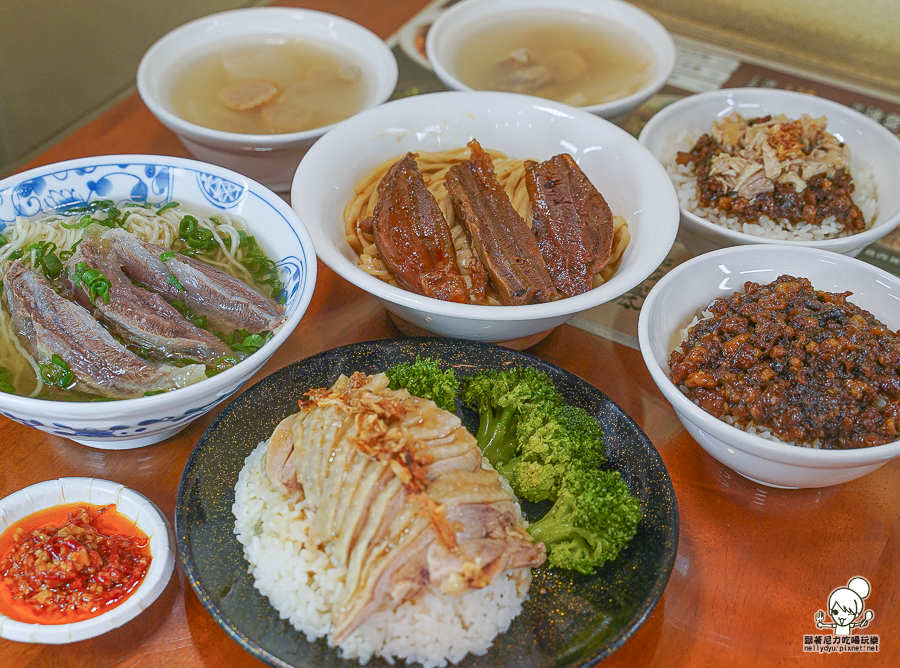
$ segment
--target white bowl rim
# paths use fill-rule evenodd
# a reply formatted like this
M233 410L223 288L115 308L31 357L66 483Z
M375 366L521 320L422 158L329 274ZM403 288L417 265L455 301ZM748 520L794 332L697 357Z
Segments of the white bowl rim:
M138 65L136 83L141 99L153 113L172 129L197 141L212 141L236 143L259 147L289 148L293 145L319 136L341 122L297 132L263 134L235 133L213 129L186 120L164 107L149 91L150 70L151 60L172 41L186 39L191 34L204 27L212 27L224 20L252 16L265 16L279 19L268 32L289 34L282 22L291 16L299 16L317 21L322 25L332 24L355 33L355 39L364 41L378 51L378 57L367 60L375 73L381 73L372 104L377 105L388 99L396 86L399 74L397 63L392 51L380 37L364 26L340 16L317 10L301 8L260 6L232 9L201 17L179 26L160 38L146 51Z
M0 179L0 191L41 175L62 172L99 164L156 164L192 170L204 171L246 185L247 190L256 193L289 221L300 225L292 225L298 237L307 267L307 278L296 310L258 351L223 372L190 385L156 395L110 401L53 401L4 393L0 394L0 404L13 414L18 408L30 414L39 413L51 405L56 419L83 417L86 411L98 419L114 418L140 403L141 411L155 413L187 405L205 395L218 395L229 387L241 384L240 377L253 375L244 372L263 358L253 358L267 347L273 352L288 338L305 313L312 298L316 281L317 262L313 243L305 227L293 209L280 197L264 186L243 175L226 168L187 158L147 154L118 154L76 158L37 167Z
M607 282L582 294L542 304L516 305L488 305L460 304L416 294L386 283L358 268L330 243L318 244L313 240L319 259L343 278L347 271L354 271L352 282L375 297L417 311L464 320L491 321L512 319L525 320L547 319L578 313L608 301L604 296L609 293L619 296L645 280L665 258L673 245L678 229L677 196L668 175L654 156L631 135L614 124L585 110L540 98L513 93L490 91L440 91L394 100L362 112L331 130L318 141L301 161L293 180L292 194L304 176L304 163L309 164L309 157L328 150L329 144L353 133L355 124L374 116L388 118L397 107L422 103L426 100L471 100L482 107L491 102L523 105L560 116L568 116L601 127L620 141L635 142L628 150L647 161L645 173L657 172L663 191L656 198L657 202L667 200L674 216L670 224L661 230L645 259L624 274L618 272ZM651 264L652 268L645 273L641 268ZM623 290L621 282L627 283Z
M440 12L426 34L426 51L430 65L440 80L453 82L455 87L463 91L473 91L477 90L459 80L440 60L434 57L437 48L436 43L442 27L467 8L475 6L487 8L497 7L496 15L502 13L505 5L514 5L517 10L537 9L543 7L550 11L570 11L609 19L603 12L605 6L641 24L641 31L630 23L623 23L646 41L657 60L657 71L654 77L638 90L626 96L605 102L577 108L597 114L607 110L628 109L644 100L662 87L670 77L676 61L676 48L672 36L656 18L641 8L621 0L594 0L588 3L578 0L506 0L463 0ZM654 35L643 34L645 29L650 29Z
M122 484L103 479L86 477L62 477L33 484L0 499L0 513L5 521L9 520L8 510L20 502L26 502L33 507L30 513L16 514L6 526L0 527L0 533L16 522L34 513L54 507L50 505L33 506L34 496L53 498L54 493L63 504L84 503L97 506L96 497L101 495L105 498L115 497L119 513L138 525L157 545L157 550L151 554L152 560L140 586L121 604L102 614L81 621L64 624L32 624L13 620L0 613L0 637L16 641L62 644L92 638L117 628L132 620L153 603L167 586L174 570L174 534L168 520L156 505L144 495ZM119 498L138 506L138 516L132 517L119 510ZM77 498L62 500L63 496L74 491ZM34 639L34 633L45 637Z
M841 450L815 449L778 442L747 432L714 417L695 404L678 389L653 356L649 328L650 313L660 295L667 285L676 281L696 265L743 255L753 256L778 254L803 255L826 258L834 265L853 264L896 284L900 291L900 278L861 260L830 251L811 247L788 248L783 245L755 244L718 249L690 259L670 270L655 284L646 297L639 313L638 330L639 345L647 367L659 388L676 412L683 415L693 423L727 445L754 455L782 463L817 468L838 468L884 462L900 456L900 440L872 447Z
M900 152L900 139L880 124L848 106L825 98L795 91L765 88L744 87L721 89L692 94L671 103L652 116L642 129L637 140L645 146L654 134L665 135L665 125L670 116L682 110L708 101L746 96L766 101L786 98L812 100L814 104L850 117L868 131L884 138L887 145L894 145ZM756 245L763 244L795 247L813 247L840 252L849 248L861 248L878 239L900 223L900 215L884 224L877 223L868 229L850 236L818 240L771 239L734 230L721 226L681 207L681 214L702 229L729 239L733 244Z

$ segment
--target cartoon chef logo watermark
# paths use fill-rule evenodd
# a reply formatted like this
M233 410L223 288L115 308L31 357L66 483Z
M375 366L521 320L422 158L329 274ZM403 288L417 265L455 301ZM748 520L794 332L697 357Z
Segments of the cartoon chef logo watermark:
M803 641L803 651L813 653L878 652L880 648L880 640L878 635L854 633L854 629L865 629L875 616L873 610L865 608L864 600L871 594L871 585L867 579L860 576L851 578L847 585L834 589L828 597L827 612L820 609L815 613L814 618L817 629L833 629L832 633L805 635Z

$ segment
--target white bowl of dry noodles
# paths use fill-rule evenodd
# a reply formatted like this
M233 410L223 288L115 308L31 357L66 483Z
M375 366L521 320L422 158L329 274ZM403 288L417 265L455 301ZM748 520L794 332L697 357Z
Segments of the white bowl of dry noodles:
M10 419L96 448L123 449L152 444L171 436L230 396L256 372L293 331L309 304L315 283L316 263L311 240L293 211L274 192L230 170L187 159L147 155L121 155L81 158L37 168L0 180L0 273L4 283L0 327L0 412Z
M647 278L667 256L677 232L679 209L673 186L661 166L633 137L606 120L573 107L533 97L501 92L441 92L397 100L357 115L327 133L301 161L293 181L291 204L309 229L318 257L340 276L375 296L390 312L401 329L473 340L528 343L583 311L623 295ZM553 222L535 225L534 208L546 212L548 200L567 200L575 216L561 233ZM428 223L395 221L407 201L419 201L428 212ZM489 164L474 190L465 185L466 173L487 155ZM566 183L575 183L567 193L546 192L557 173L561 169ZM419 188L417 170L431 195L413 194ZM495 213L480 218L471 212L485 206ZM560 281L559 276L578 277L580 287ZM523 254L528 264L522 276L517 266ZM446 184L463 183L452 197ZM409 153L413 162L391 167ZM445 224L453 247L447 250ZM559 218L554 208L544 217ZM564 240L552 247L552 235ZM474 139L480 148L466 146ZM605 204L597 205L597 192ZM476 202L486 196L490 204Z

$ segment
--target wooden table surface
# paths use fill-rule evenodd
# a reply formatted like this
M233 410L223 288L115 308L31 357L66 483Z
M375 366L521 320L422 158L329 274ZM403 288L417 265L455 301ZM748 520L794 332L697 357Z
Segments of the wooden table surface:
M746 480L709 457L685 431L647 373L639 352L565 324L528 351L577 374L604 391L637 421L657 447L672 477L680 511L680 534L677 558L667 589L652 614L628 642L605 662L605 666L749 666L900 665L900 462L894 462L855 482L823 489L785 490L768 488ZM123 627L98 638L67 646L41 646L0 640L0 666L181 667L230 667L262 665L231 640L204 609L177 568L167 590L147 611ZM0 498L37 482L64 476L92 476L121 482L150 497L173 523L177 484L190 451L218 411L212 411L166 442L130 451L105 451L88 448L0 417L0 445L4 455L0 473ZM401 335L379 303L319 264L317 286L310 307L295 332L250 383L297 359L348 343ZM190 157L175 136L156 121L136 94L32 161L29 167L81 156L122 153L151 153ZM838 657L803 654L803 636L818 634L813 615L826 607L829 593L860 574L873 586L865 606L876 613L865 634L879 635L880 652ZM394 0L374 5L368 0L307 0L282 3L329 11L359 22L386 39L424 4L422 0Z

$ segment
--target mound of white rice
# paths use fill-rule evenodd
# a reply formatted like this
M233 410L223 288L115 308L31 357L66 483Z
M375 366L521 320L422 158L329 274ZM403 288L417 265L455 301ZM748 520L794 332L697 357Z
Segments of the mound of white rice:
M726 214L714 207L704 207L699 204L696 172L693 165L678 165L675 160L678 152L689 152L703 133L680 132L673 140L663 157L663 163L675 186L681 208L711 222L732 230L755 236L783 240L816 241L850 235L831 217L827 218L819 225L805 224L795 225L786 220L777 221L763 214L756 223L743 222L736 216ZM851 171L855 188L851 197L863 215L868 230L876 220L878 211L874 174L871 166L851 155Z
M266 443L262 443L247 457L235 489L235 533L241 544L257 589L266 596L274 608L311 642L324 636L333 647L332 604L346 573L330 559L327 549L308 541L312 523L306 501L286 497L273 487L264 470ZM460 596L448 596L431 587L412 600L390 609L379 610L337 648L342 658L355 658L364 664L374 655L393 663L396 658L418 663L428 668L459 662L469 653L484 655L497 635L504 631L519 613L531 582L530 569L523 569L497 578L487 588L471 590Z

